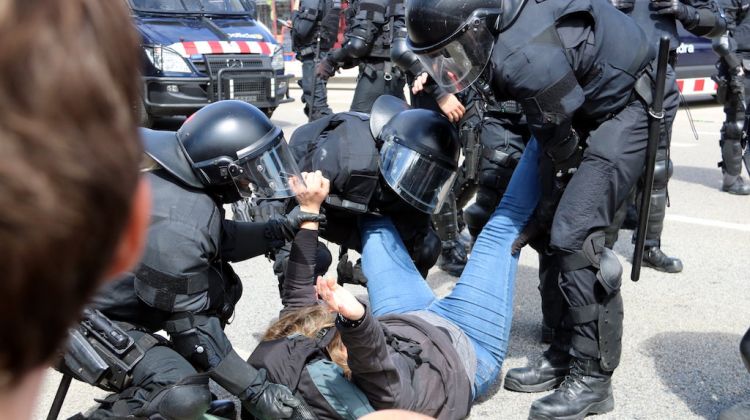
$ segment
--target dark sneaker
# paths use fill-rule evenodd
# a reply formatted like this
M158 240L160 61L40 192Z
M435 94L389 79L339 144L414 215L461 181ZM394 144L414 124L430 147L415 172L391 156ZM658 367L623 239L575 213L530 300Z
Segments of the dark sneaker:
M667 273L680 273L683 269L683 265L680 259L668 256L658 247L647 247L644 252L643 259L643 265Z
M600 414L614 410L614 399L612 394L611 375L600 371L596 360L582 361L574 359L572 363L570 372L560 386L554 393L537 400L532 404L529 415L529 420L579 420L590 414Z
M541 357L532 364L526 367L510 369L505 377L504 386L507 389L519 392L544 392L555 388L561 383L569 372L571 356L567 353L549 349L543 353Z

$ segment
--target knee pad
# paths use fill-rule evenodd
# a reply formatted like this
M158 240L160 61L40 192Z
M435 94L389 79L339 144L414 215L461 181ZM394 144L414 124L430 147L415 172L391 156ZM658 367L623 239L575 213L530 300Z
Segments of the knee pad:
M152 397L137 414L149 418L153 417L158 418L157 415L170 420L191 420L199 418L209 410L212 397L209 387L209 379L207 375L196 375L194 376L185 378L176 384L163 388Z
M221 326L220 320L216 317L212 317L183 313L176 316L165 323L165 329L174 344L174 349L194 365L206 370L210 369L219 364L228 353L232 351L232 347Z
M567 272L579 270L588 267L593 267L597 269L596 276L598 281L608 296L618 292L621 286L623 269L614 252L605 246L606 239L606 235L604 231L596 231L588 236L584 241L582 249L572 254L560 257L561 272Z
M425 277L430 268L434 266L438 259L442 250L442 242L435 231L431 229L429 229L415 241L411 254L416 267L423 277Z
M740 353L744 364L750 373L750 330L749 328L743 337L740 343Z
M662 160L657 160L655 164L653 184L653 188L654 190L666 188L668 181L671 177L673 173L673 166L671 160L664 159Z
M741 138L744 124L742 120L737 121L727 121L723 123L721 130L722 138L731 139L735 139L739 140Z

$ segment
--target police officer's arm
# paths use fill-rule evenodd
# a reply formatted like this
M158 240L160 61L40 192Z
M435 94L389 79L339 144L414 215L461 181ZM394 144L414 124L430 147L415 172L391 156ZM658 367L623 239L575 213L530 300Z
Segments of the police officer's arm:
M222 221L221 252L224 259L231 262L236 262L241 261L269 253L279 241L278 234L274 228L273 221L267 223L245 222L234 221L226 219Z
M329 55L330 59L338 63L343 63L353 58L355 59L365 57L370 51L377 35L386 22L385 18L388 2L387 0L364 0L359 3L358 10L346 32L346 38L345 42L340 49L332 51Z
M302 0L299 4L299 8L292 14L292 26L296 36L304 40L311 40L314 34L315 23L321 18L318 5L318 0Z
M731 38L734 40L750 40L750 10L744 1L733 1L737 6L735 10L735 16L734 27L731 32ZM750 45L741 45L742 50L746 50Z
M348 291L336 283L334 278L319 278L316 290L329 307L338 313L336 325L347 351L347 363L352 372L352 380L365 394L375 409L406 408L412 406L416 398L407 363L402 357L392 357L388 350L383 328L368 310Z
M685 29L697 36L713 37L718 36L725 32L726 28L726 22L717 3L713 0L659 0L651 3L652 8L659 14L665 14L674 15L682 24Z

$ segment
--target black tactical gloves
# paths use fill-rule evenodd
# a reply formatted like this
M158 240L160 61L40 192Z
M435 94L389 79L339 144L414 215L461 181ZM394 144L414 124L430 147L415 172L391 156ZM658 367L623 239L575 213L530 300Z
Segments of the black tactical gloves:
M251 396L243 401L243 405L257 420L290 419L308 419L312 420L315 418L302 399L296 398L286 386L269 382L267 381L265 369L260 369L258 377L259 383L252 386L249 390Z
M674 15L677 20L684 21L692 18L696 11L691 7L682 3L678 0L660 0L651 2L651 7L657 14L664 15Z
M334 75L338 67L337 63L333 61L330 57L325 57L322 61L318 63L315 69L316 78L317 77L323 80L327 80Z

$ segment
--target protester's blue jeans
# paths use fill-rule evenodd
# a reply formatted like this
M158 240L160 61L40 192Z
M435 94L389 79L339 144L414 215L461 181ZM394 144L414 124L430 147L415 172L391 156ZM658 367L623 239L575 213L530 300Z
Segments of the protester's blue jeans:
M518 255L511 255L511 245L532 214L539 198L538 160L540 152L536 141L531 139L513 175L504 197L477 239L466 267L451 293L442 299L438 299L416 269L390 219L382 217L365 217L361 226L363 243L362 260L363 273L368 280L368 292L372 311L375 316L424 310L431 311L449 320L463 330L473 343L477 357L477 368L474 397L482 396L497 379L506 354L512 318L514 289Z

